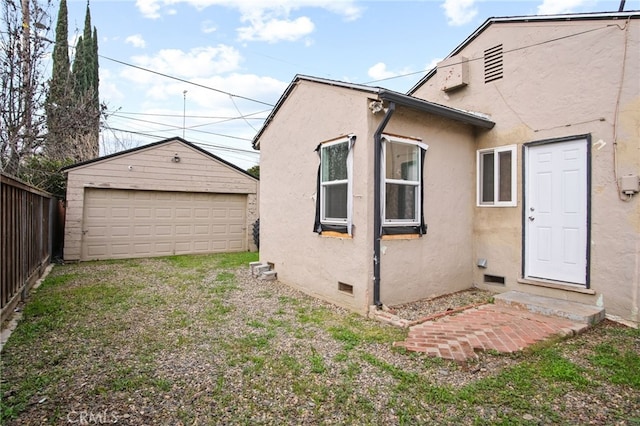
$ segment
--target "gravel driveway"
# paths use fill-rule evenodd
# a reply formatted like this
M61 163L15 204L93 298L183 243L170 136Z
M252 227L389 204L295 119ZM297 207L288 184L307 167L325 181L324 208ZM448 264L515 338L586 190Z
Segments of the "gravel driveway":
M247 266L257 255L246 254L194 256L58 265L25 307L23 319L2 352L2 425L72 424L191 425L216 424L379 424L640 424L640 332L608 322L572 340L551 343L517 355L481 354L477 363L460 365L391 347L393 341L403 340L407 331L372 321L302 294L278 282L261 281L251 277ZM475 292L425 303L425 309L444 310L487 295ZM415 307L402 307L409 312L417 311Z

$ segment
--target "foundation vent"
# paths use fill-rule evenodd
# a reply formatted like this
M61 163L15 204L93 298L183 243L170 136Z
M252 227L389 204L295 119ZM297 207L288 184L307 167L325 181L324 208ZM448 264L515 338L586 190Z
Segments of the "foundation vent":
M353 287L352 285L341 282L338 282L338 290L345 293L352 295L353 295Z
M500 44L484 51L484 70L485 84L503 78L503 46L504 45Z
M505 285L505 277L486 274L484 274L484 282L487 283Z

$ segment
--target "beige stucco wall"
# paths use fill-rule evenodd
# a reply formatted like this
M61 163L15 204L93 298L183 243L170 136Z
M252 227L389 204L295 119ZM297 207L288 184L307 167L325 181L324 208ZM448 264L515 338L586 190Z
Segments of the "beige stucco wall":
M370 142L366 137L368 131L366 95L330 86L302 81L296 86L260 139L261 173L260 202L260 261L273 263L280 281L296 287L310 294L356 311L364 312L371 296L369 286L372 274L371 245L372 238L368 224L371 208L368 198L369 188L372 184L372 176L369 172L371 160L367 154ZM357 138L353 148L354 160L353 213L354 235L353 239L324 237L313 232L315 214L317 173L319 161L315 148L321 142L354 133ZM353 286L353 296L338 290L338 281Z
M424 217L429 230L423 238L405 240L383 239L381 247L381 301L386 305L394 305L466 289L473 286L473 267L472 220L474 197L473 178L474 148L474 135L472 127L426 114L399 108L392 118L386 129L389 133L420 138L428 147L423 168L424 178Z
M608 314L638 322L639 316L640 195L628 201L621 201L616 184L613 159L617 159L618 176L640 175L640 30L640 20L635 19L628 23L624 20L497 23L492 25L462 50L459 55L469 58L469 86L449 94L439 90L437 74L415 92L415 96L450 106L488 113L497 124L493 130L478 137L476 149L591 133L592 141L591 178L591 294L529 285L518 282L521 277L522 211L522 150L518 148L518 207L475 208L474 232L475 242L473 258L488 258L488 270L475 269L474 282L496 291L517 290L605 306ZM501 43L504 50L504 78L487 84L483 80L483 50ZM483 284L483 273L506 277L506 287Z
M64 258L68 261L80 260L82 231L83 209L85 187L101 188L166 191L223 193L247 194L247 233L248 247L252 250L256 250L251 233L251 225L259 216L258 190L260 185L257 180L178 141L170 141L166 143L135 151L70 169L67 175L67 204L65 230ZM171 161L176 153L181 158L179 163Z
M260 261L273 263L279 280L299 288L307 293L364 314L373 301L373 195L374 191L373 136L385 113L372 114L368 107L371 94L302 80L298 83L260 139L261 161L261 240ZM429 147L425 162L425 219L429 226L428 235L417 239L384 239L381 245L381 300L386 306L468 288L472 285L472 216L473 208L472 165L475 152L473 145L473 131L469 126L398 107L385 131L398 136L421 138ZM315 209L317 170L320 158L314 150L318 143L351 133L356 135L353 166L353 221L355 228L353 238L336 238L321 236L313 232ZM338 290L339 281L353 286L353 296Z

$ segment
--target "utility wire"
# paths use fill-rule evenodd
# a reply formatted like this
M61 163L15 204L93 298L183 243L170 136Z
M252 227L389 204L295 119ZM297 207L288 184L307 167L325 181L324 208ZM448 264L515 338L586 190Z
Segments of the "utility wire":
M234 99L230 95L230 99L236 110L240 115L247 125L253 129L256 133L258 131L245 117L239 109Z
M115 59L101 55L97 55L100 57L110 61L115 62L120 64L164 77L209 90L210 90L240 99L242 99L261 104L272 107L275 105L266 102L243 96L234 94L218 89L207 86L184 79L166 74L146 68Z
M573 37L579 36L584 34L609 28L618 25L612 24L601 27L587 30L551 39L539 42L529 45L527 45L503 51L504 54L526 49ZM426 69L418 71L385 78L369 81L361 84L369 85L370 84L410 76L430 71L432 69ZM485 59L484 55L480 57L467 59L466 62L471 62ZM447 64L446 67L452 67L461 64L462 62Z
M229 120L244 119L244 118L256 120L263 120L266 118L256 117L251 117L258 114L265 113L271 111L271 109L269 109L247 114L242 117L211 116L190 115L186 115L187 118L206 119L214 119ZM148 116L169 117L175 117L182 118L184 114L171 114L149 113L130 112L126 111L112 110L114 111L106 111L107 114L113 114L136 115Z
M159 123L153 121L121 116L115 115L111 115L121 119L129 120L163 126L167 127L166 129L156 130L148 130L154 133L171 131L178 130L182 129L182 126L177 126L164 123ZM211 124L204 124L188 127L186 128L196 132L207 134L229 138L233 139L237 139L247 141L252 141L252 139L222 134L218 133L195 129L195 127L200 127Z
M191 141L197 144L228 151L233 152L241 153L254 154L259 155L259 151L246 150L238 148L229 147L222 145L209 144L201 142L195 142ZM148 137L155 138L159 140L166 139L165 137L151 134L143 132L121 129L113 127L108 127L112 131L117 131L125 133L129 133L142 136ZM245 140L250 141L249 138Z

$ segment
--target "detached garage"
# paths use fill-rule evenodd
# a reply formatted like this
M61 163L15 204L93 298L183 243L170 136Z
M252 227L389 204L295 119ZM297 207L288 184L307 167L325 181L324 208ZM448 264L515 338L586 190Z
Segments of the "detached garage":
M64 256L67 261L149 257L169 255L256 250L250 230L258 215L258 180L243 170L180 138L173 138L67 167L67 203Z

